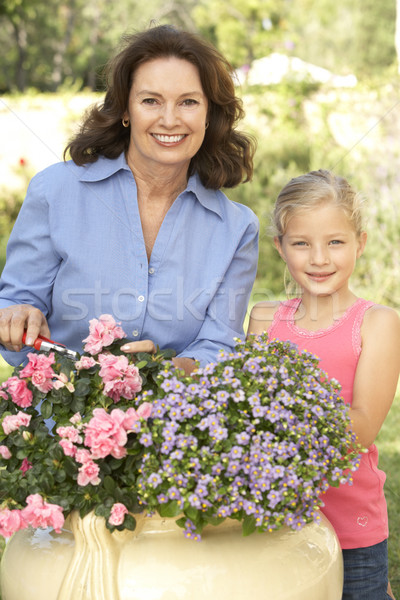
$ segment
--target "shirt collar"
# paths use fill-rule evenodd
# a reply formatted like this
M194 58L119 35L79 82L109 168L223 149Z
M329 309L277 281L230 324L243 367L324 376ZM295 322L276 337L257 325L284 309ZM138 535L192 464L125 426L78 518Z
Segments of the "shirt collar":
M80 177L80 181L89 182L103 181L121 170L131 171L126 161L125 154L121 153L119 157L115 159L109 159L103 156L99 157L96 162L85 165L83 173ZM206 189L201 182L198 174L194 174L189 179L187 187L183 193L192 193L203 207L214 212L222 219L223 215L220 196L217 190L210 189Z
M130 170L125 158L125 154L121 153L117 159L109 159L101 155L94 163L90 163L84 166L84 171L80 178L80 181L89 182L102 181L113 175L121 169Z

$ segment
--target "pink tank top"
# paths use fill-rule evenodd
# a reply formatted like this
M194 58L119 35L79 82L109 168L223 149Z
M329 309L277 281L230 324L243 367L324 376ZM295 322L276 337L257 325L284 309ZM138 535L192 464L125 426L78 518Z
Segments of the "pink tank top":
M335 529L343 549L365 547L379 543L388 537L388 528L387 507L383 489L386 476L378 467L378 450L374 444L368 449L368 453L362 454L360 467L353 475L353 485L342 484L337 488L331 487L322 497L325 505L321 510L331 522ZM353 386L356 369L361 350L361 327L365 312L374 304L361 298L349 307L343 316L326 329L314 331L303 330L295 325L294 316L302 299L293 299L281 303L274 316L274 320L268 331L269 339L289 340L298 345L299 350L308 350L320 359L319 365L330 377L338 380L342 387L342 396L347 403L352 404Z

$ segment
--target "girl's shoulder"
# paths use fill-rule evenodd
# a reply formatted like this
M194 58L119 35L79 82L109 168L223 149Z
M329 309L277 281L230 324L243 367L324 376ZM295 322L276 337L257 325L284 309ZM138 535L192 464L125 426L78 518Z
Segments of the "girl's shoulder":
M379 304L374 304L366 310L363 321L362 327L364 332L378 333L381 328L385 331L389 331L393 328L393 335L400 335L400 318L398 313L394 308Z

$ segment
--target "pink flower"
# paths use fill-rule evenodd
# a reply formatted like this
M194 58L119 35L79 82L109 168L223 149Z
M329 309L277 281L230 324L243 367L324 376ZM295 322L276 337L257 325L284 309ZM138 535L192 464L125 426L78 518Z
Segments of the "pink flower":
M145 402L136 410L132 407L128 408L125 413L125 419L123 425L126 431L131 431L133 426L135 422L142 418L147 420L150 416L152 411L152 406L149 402Z
M74 385L69 381L67 376L63 373L62 373L58 375L56 373L56 376L55 374L56 380L53 384L53 388L57 390L66 387L72 394L75 390Z
M51 365L55 363L54 354L53 352L48 356L43 354L29 353L28 356L29 362L20 372L20 377L26 378L30 377L33 385L45 394L52 389L53 385L52 380L55 375Z
M25 476L25 474L28 470L32 468L32 463L25 457L22 462L20 469L23 473Z
M31 416L20 411L15 415L8 415L3 419L2 424L3 431L7 435L12 432L17 430L23 426L28 427L30 423Z
M33 372L31 380L33 385L37 388L44 393L46 393L52 389L53 385L52 380L46 378L43 372Z
M116 356L109 354L102 354L98 357L101 367L99 374L103 381L104 385L104 393L116 402L122 397L129 400L134 398L135 394L141 390L142 384L142 380L139 374L139 371L136 366L129 364L127 356Z
M78 412L77 412L69 419L72 424L79 425L81 424L82 418L81 414Z
M76 362L75 363L75 367L77 370L88 369L89 369L97 364L98 364L93 357L82 356L80 360Z
M68 456L75 457L77 449L75 445L70 441L66 439L63 439L59 441L59 443L62 448L65 455Z
M10 510L6 508L0 511L0 535L7 538L17 531L27 526L24 520L22 515L22 511L18 510Z
M75 456L75 460L80 463L84 464L92 460L92 458L91 454L89 450L83 449L77 449Z
M126 514L128 514L128 510L124 504L120 503L116 503L112 506L111 513L109 519L109 523L114 526L118 526L122 524L124 520Z
M59 534L64 523L64 518L61 506L45 502L39 494L34 494L27 497L27 506L22 511L22 516L25 522L35 528L42 527L42 528L53 527L56 532Z
M125 414L122 410L116 409L112 410L109 415L104 409L97 408L93 410L93 417L86 426L85 431L85 445L89 447L93 458L103 458L111 454L116 458L121 458L126 455L126 450L124 447L127 441L127 434L124 426Z
M106 314L99 316L99 319L93 319L89 321L89 336L82 341L86 343L84 350L90 354L95 355L102 351L104 347L111 345L115 340L124 338L126 335L122 328L117 326L116 322L111 315Z
M74 443L78 443L81 444L83 440L78 429L77 429L71 425L72 426L61 426L56 429L56 432L60 437L65 438L70 441Z
M7 460L8 459L12 456L10 451L8 447L4 445L0 445L0 454L2 457L2 458Z
M8 391L11 396L11 398L14 403L22 408L25 408L31 406L33 397L32 391L28 388L26 380L20 380L18 376L13 376L8 379L5 383Z
M99 467L94 461L90 460L82 464L82 465L79 469L77 481L78 485L83 486L90 484L94 485L98 485L102 480L98 477L99 469L100 471Z
M0 390L0 398L3 398L4 400L8 400L8 396L6 392L2 390ZM6 382L2 384L2 387L4 387L6 383Z

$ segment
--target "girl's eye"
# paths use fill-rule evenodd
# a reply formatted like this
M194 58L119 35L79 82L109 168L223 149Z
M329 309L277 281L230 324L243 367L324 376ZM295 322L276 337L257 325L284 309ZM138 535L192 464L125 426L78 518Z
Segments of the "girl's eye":
M330 243L333 245L339 245L344 243L343 241L339 240L332 240Z
M297 242L293 242L293 246L305 246L306 244L306 242L302 241L295 241Z

